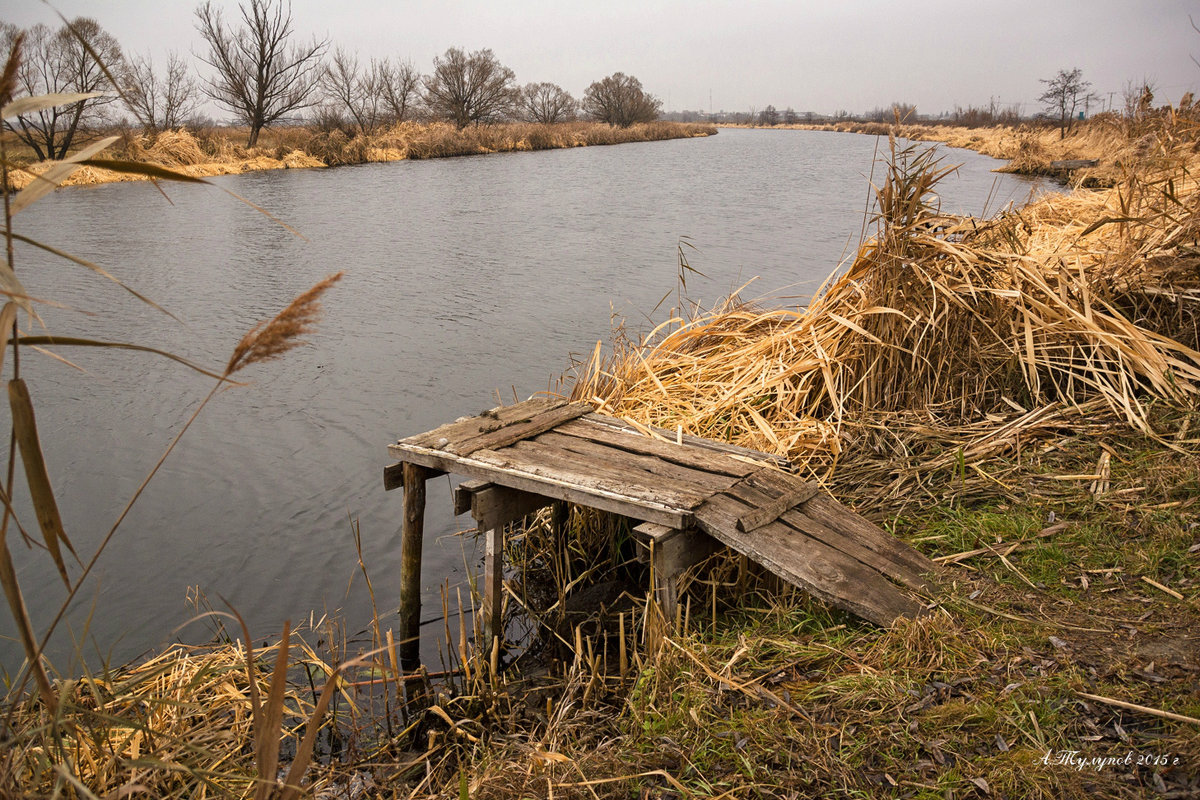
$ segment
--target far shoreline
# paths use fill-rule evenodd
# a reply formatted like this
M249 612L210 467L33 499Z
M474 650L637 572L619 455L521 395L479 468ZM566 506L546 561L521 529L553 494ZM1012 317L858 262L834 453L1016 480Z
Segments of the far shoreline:
M548 124L504 123L459 129L444 123L402 123L377 133L351 135L342 130L322 131L306 128L279 129L265 133L262 139L275 142L249 149L236 143L244 133L235 127L193 133L185 129L167 131L151 136L127 135L124 141L113 146L119 159L160 166L189 177L204 178L280 169L311 169L358 164L595 146L712 136L718 133L716 125L657 121L620 128L597 122L575 122ZM78 186L152 180L149 175L117 172L84 164L59 185ZM57 162L44 161L9 170L8 190L20 191Z
M1057 178L1085 187L1110 186L1117 177L1122 157L1129 157L1122 150L1128 139L1118 120L1098 117L1077 124L1062 138L1057 127L1025 124L1015 126L1001 125L974 127L943 125L871 122L799 123L770 126L725 123L717 124L718 128L758 130L805 130L885 136L893 135L904 139L942 144L951 147L970 150L1008 163L994 171L1004 173ZM1094 161L1092 166L1062 167L1057 162Z

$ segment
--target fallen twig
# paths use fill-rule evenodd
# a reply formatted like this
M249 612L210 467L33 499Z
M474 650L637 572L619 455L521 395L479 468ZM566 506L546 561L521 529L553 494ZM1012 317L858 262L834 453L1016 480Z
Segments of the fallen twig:
M1177 591L1170 588L1146 576L1142 576L1140 580L1181 601L1185 599L1183 595Z
M1077 691L1076 694L1081 697L1128 710L1135 711L1170 720L1200 725L1200 719L1148 707L1128 702L1102 696Z

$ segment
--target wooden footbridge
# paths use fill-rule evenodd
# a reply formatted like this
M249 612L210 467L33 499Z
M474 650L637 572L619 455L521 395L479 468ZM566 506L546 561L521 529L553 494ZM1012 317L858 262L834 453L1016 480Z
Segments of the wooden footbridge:
M649 543L658 597L672 619L679 575L723 543L814 596L879 625L890 626L898 617L917 615L923 607L915 594L929 589L933 563L880 528L842 506L811 484L781 470L787 462L763 453L705 439L652 430L650 436L620 420L594 413L589 404L537 398L461 419L388 446L397 463L385 468L385 489L404 488L400 621L403 661L410 665L419 661L420 576L426 479L449 472L473 478L455 491L455 513L470 511L485 538L484 629L490 638L501 632L503 530L507 524L550 504L563 501L619 514L641 522L634 532Z

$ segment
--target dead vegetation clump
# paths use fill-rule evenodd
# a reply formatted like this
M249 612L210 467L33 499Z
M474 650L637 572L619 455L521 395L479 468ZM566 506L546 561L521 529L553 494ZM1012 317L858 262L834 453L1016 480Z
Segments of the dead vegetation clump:
M1190 405L1200 392L1200 353L1195 348L1200 309L1200 254L1196 251L1200 194L1187 155L1193 140L1169 145L1176 158L1172 169L1128 167L1123 184L1103 192L1053 195L990 220L947 217L938 211L934 189L947 171L930 152L893 143L891 164L876 192L875 231L846 270L830 279L806 308L761 310L733 299L717 309L670 321L639 342L620 338L607 360L596 353L573 390L574 398L592 400L606 412L645 424L719 438L790 457L801 469L823 480L837 480L839 460L848 449L878 465L871 482L899 493L905 483L893 480L911 471L912 452L931 439L954 450L940 461L967 458L969 464L1010 450L1047 418L1075 419L1102 413L1142 432L1153 433L1148 411L1156 404Z
M229 746L253 742L253 719L244 653L235 647L191 648L178 645L141 664L112 675L91 675L59 685L60 712L74 722L51 737L41 735L38 729L57 727L35 696L9 706L14 726L6 731L9 744L0 760L0 788L50 795L69 774L68 784L82 785L92 792L133 790L159 797L183 796L206 782L220 786L224 796L253 797L255 781L252 749ZM292 691L288 701L297 717L303 713L304 699ZM269 688L264 681L257 689L265 696ZM54 768L57 762L68 770Z
M319 128L297 127L270 129L261 136L260 145L249 149L237 143L244 131L234 128L164 131L151 138L127 137L124 156L130 160L172 167L197 177L241 173L256 170L317 167L563 148L715 135L715 126L666 122L643 123L623 129L596 122L574 122L543 124L516 122L458 128L449 123L404 121L375 131L364 132L336 127ZM93 184L118 180L139 180L146 176L102 170L79 171L63 185ZM51 164L33 164L9 173L10 190L19 190L33 181L35 176L51 168Z
M163 131L157 134L146 151L146 160L166 166L190 166L203 163L209 159L194 136L185 129Z

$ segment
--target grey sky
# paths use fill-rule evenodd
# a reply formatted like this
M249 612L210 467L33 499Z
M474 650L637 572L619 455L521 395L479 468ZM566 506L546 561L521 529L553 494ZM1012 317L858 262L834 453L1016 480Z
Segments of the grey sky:
M427 72L435 55L454 45L470 50L488 47L525 82L549 80L579 96L591 81L620 70L635 76L670 109L709 110L729 110L776 106L830 113L842 108L855 113L899 101L914 103L923 114L969 105L1024 103L1024 113L1035 111L1042 88L1038 81L1063 68L1079 67L1104 103L1118 104L1127 81L1148 78L1160 86L1158 100L1176 102L1185 91L1200 89L1200 36L1189 23L1189 13L1200 25L1200 4L1194 0L1133 0L965 2L958 0L915 0L905 3L877 0L732 2L712 0L606 0L599 2L435 0L293 0L294 25L299 34L325 36L362 56L400 56ZM159 63L168 49L195 52L202 46L193 25L195 3L175 0L58 0L56 5L66 16L91 15L118 38L126 52L151 53ZM36 0L4 0L0 18L21 25L55 21L52 10ZM236 0L216 0L235 17Z

